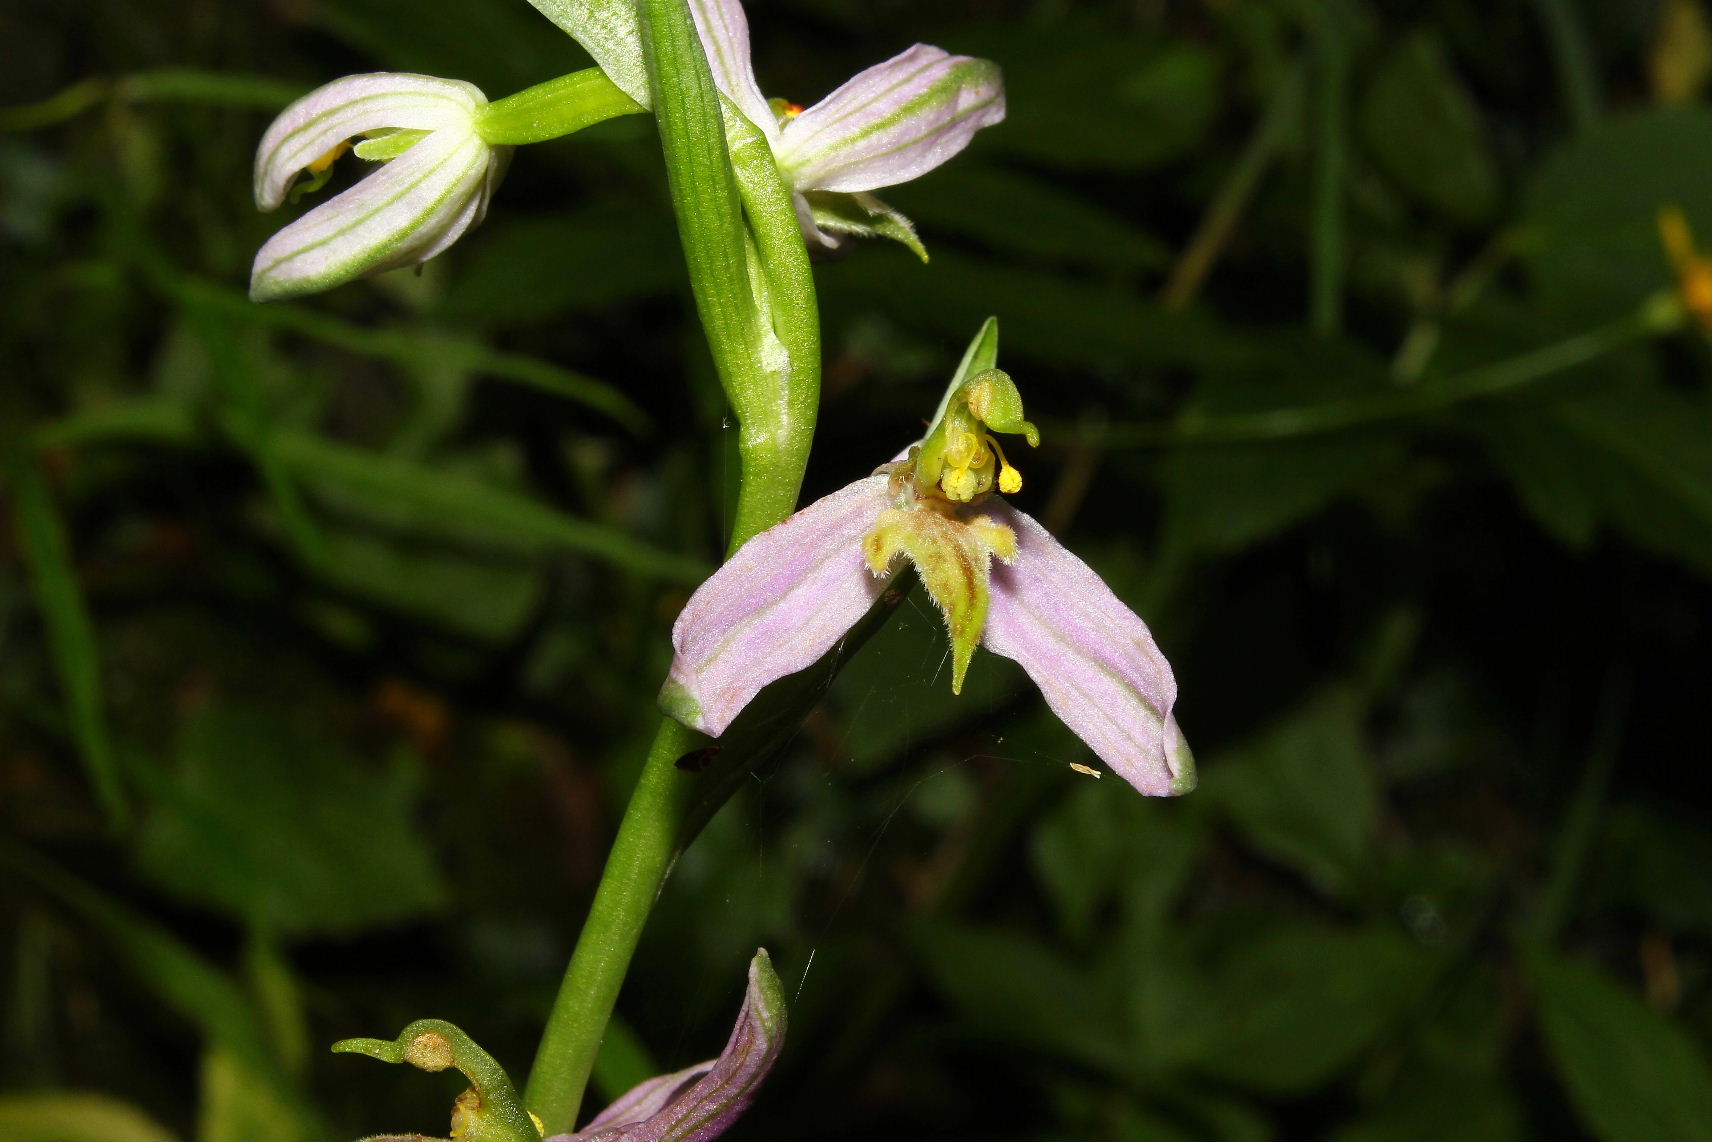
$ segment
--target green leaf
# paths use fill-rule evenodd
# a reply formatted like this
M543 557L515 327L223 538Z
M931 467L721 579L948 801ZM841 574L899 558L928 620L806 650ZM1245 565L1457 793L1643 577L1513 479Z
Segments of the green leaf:
M406 459L344 445L308 433L276 433L275 446L283 463L311 482L356 491L441 515L445 519L489 532L502 532L524 541L601 557L637 573L688 583L699 582L708 569L698 561L644 543L619 530L572 517L530 498Z
M936 925L919 932L916 943L934 983L962 1013L965 1023L975 1032L1012 1046L1048 1052L1120 1073L1128 1066L1130 1055L1120 1023L1121 1008L1112 1002L1106 986L1093 971L1070 962L1021 933L993 928Z
M12 873L43 888L94 927L116 959L125 964L158 999L197 1027L212 1046L229 1052L277 1098L277 1106L290 1109L292 1118L279 1122L269 1136L300 1138L325 1136L305 1096L281 1064L263 1022L244 990L226 973L209 962L167 930L98 891L26 849L0 843L0 864ZM216 867L221 856L216 856L208 867Z
M1206 1051L1195 1068L1212 1077L1260 1091L1279 1094L1299 1093L1326 1083L1424 998L1434 974L1433 960L1423 949L1394 931L1381 927L1347 930L1290 926L1258 932L1232 951L1211 984L1214 1000L1201 1015Z
M961 161L889 193L931 233L944 231L978 239L994 250L1050 264L1063 263L1135 275L1165 266L1171 257L1168 247L1128 219L1048 181L992 165Z
M1421 29L1401 41L1381 61L1362 104L1361 125L1365 141L1379 166L1418 201L1460 222L1479 222L1492 214L1497 204L1499 187L1496 167L1485 143L1476 105L1456 74L1436 33Z
M527 326L574 311L586 312L675 291L682 266L675 237L661 210L638 209L633 197L608 194L576 209L543 217L521 215L498 218L484 230L457 277L449 283L435 310L443 319L493 328Z
M174 771L159 783L139 847L139 865L152 880L181 898L290 935L349 935L417 918L438 909L445 896L425 842L414 822L414 782L403 769L381 774L277 715L212 705L194 713L181 725Z
M32 459L19 455L8 464L12 480L17 541L31 572L36 601L46 627L54 664L69 710L71 725L97 797L114 825L123 825L130 817L120 773L111 745L103 705L100 653L72 560L64 527L43 477Z
M1703 1047L1681 1027L1604 974L1543 948L1532 948L1524 956L1535 991L1540 1024L1559 1075L1585 1125L1604 1142L1637 1142L1648 1139L1688 1139L1712 1137L1712 1068Z
M1348 892L1362 877L1375 837L1379 814L1378 782L1362 739L1359 708L1351 694L1333 689L1318 696L1249 743L1236 748L1218 767L1220 781L1208 785L1207 797L1217 803L1251 844L1299 872L1322 889L1336 893Z
M1598 320L1628 311L1639 299L1671 283L1672 275L1658 236L1657 217L1661 206L1680 205L1704 243L1712 239L1712 108L1694 107L1610 117L1578 136L1575 142L1541 165L1526 197L1522 225L1522 254L1535 294L1545 305L1573 320Z
M957 51L992 59L1004 69L1008 114L1006 122L981 139L981 149L1071 169L1139 170L1157 166L1187 154L1202 139L1222 104L1219 59L1210 48L1184 40L1148 43L1131 30L1117 35L1091 21L1074 26L960 27L942 43L955 43Z
M174 1142L176 1136L142 1110L127 1102L94 1092L54 1090L24 1094L0 1095L0 1142Z

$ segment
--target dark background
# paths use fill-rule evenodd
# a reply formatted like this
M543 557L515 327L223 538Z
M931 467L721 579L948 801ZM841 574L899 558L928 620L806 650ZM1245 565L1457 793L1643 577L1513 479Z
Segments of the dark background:
M681 861L644 940L590 1102L719 1049L755 946L771 948L794 1006L786 1056L734 1137L1338 1139L1712 1138L1712 838L1706 834L1712 467L1707 339L1695 321L1648 332L1635 317L1676 287L1655 223L1674 204L1712 240L1712 35L1701 3L1646 0L944 3L760 0L750 10L764 90L805 103L918 39L1003 64L1012 113L947 168L884 196L915 219L934 261L875 243L819 270L827 353L823 418L805 496L862 476L918 433L962 347L988 313L1044 439L1017 503L1044 519L1150 621L1176 668L1202 788L1164 803L1069 768L1092 759L1009 663L982 655L954 700L935 614L919 598L851 664L784 754L756 775ZM253 211L248 164L271 113L311 87L355 70L411 70L474 81L493 99L585 64L576 47L521 0L5 0L0 167L0 1139L161 1138L282 1140L444 1129L454 1080L325 1052L341 1036L389 1036L420 1015L455 1020L522 1077L648 736L670 620L722 547L732 437L691 312L650 123L632 117L517 154L487 223L434 263L298 303L254 307L243 296L250 256L281 219Z

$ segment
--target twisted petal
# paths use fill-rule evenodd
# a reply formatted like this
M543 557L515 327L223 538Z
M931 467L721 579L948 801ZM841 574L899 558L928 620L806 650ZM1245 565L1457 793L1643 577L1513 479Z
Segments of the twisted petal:
M324 203L275 234L258 253L252 269L251 296L257 300L275 300L320 291L362 276L426 260L443 250L483 216L494 173L496 153L470 128L447 127L434 131L403 154L340 195Z
M749 36L745 12L739 0L691 0L690 5L717 87L728 96L751 123L762 131L771 143L779 137L777 118L760 89L753 70Z
M1040 689L1052 710L1110 767L1143 794L1164 796L1188 792L1196 782L1191 757L1171 714L1177 693L1173 674L1145 624L1119 600L1093 570L1066 549L1031 517L1006 505L993 504L986 509L1016 532L1017 550L1013 564L992 567L990 607L983 642L990 651L1018 661Z
M862 539L888 504L888 476L878 475L862 479L816 502L749 541L696 591L673 627L674 661L660 703L669 715L696 729L717 737L764 685L812 665L858 621L879 595L883 584L865 567Z
M481 91L469 83L407 73L374 73L349 76L321 86L290 105L271 124L258 147L254 173L254 193L259 208L270 211L281 205L292 183L312 164L342 142L364 132L390 128L424 130L470 125L486 101Z
M784 126L777 151L781 168L789 172L796 190L867 191L906 182L942 164L964 148L978 129L1001 122L1006 112L1000 69L990 61L949 54L934 46L918 44L895 57L859 74Z
M735 1121L748 1106L782 1048L786 1025L786 1010L781 987L765 949L759 950L750 965L745 1000L727 1045L718 1058L674 1074L648 1080L620 1098L579 1133L559 1136L549 1142L704 1142L717 1137Z

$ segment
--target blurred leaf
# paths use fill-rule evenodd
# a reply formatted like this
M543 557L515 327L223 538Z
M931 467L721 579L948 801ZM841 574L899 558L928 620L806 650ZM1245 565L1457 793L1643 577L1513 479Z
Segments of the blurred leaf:
M1712 236L1712 109L1694 107L1608 117L1539 167L1525 200L1521 251L1536 297L1569 320L1598 320L1629 311L1638 300L1671 283L1671 275L1656 228L1659 208L1678 204L1701 236ZM1613 171L1625 172L1622 178L1609 177Z
M414 784L402 768L383 775L276 714L210 705L191 714L181 725L174 772L160 784L138 848L141 867L152 879L181 898L294 935L346 935L418 918L440 906L445 895L422 835L413 820Z
M1146 912L1150 918L1160 916L1173 902L1201 852L1203 831L1191 809L1135 796L1126 785L1103 781L1077 782L1055 807L1037 821L1031 831L1030 855L1033 869L1059 914L1060 928L1073 944L1085 944L1093 934L1097 913L1118 894L1131 914Z
M633 1028L619 1015L614 1014L608 1021L589 1081L605 1101L610 1103L642 1082L661 1073L661 1068Z
M1115 877L1120 874L1121 824L1110 811L1113 801L1104 791L1102 782L1090 782L1075 788L1032 830L1030 854L1035 873L1057 910L1061 928L1072 943L1083 944L1091 937L1097 908L1109 897Z
M0 863L25 879L34 882L82 916L86 922L99 931L115 957L136 974L146 990L198 1027L209 1043L230 1052L277 1096L279 1106L291 1109L292 1119L279 1122L278 1136L313 1137L325 1134L307 1100L279 1063L255 1009L234 981L170 932L25 849L0 845ZM217 866L222 854L214 854L213 863Z
M1657 387L1612 390L1554 405L1550 416L1584 446L1581 470L1605 508L1607 520L1642 544L1691 563L1704 574L1712 574L1712 447L1712 406L1703 395L1681 396Z
M979 239L991 248L1045 262L1061 262L1131 274L1160 268L1170 260L1170 249L1127 218L1109 211L1055 183L994 166L964 161L897 189L894 194L903 210L931 235L941 230Z
M1601 514L1598 489L1589 479L1576 446L1549 420L1541 417L1531 408L1516 409L1496 408L1484 419L1480 430L1487 439L1492 458L1508 478L1521 503L1546 531L1574 550L1585 549L1593 540Z
M1609 1142L1712 1137L1712 1069L1702 1048L1685 1030L1602 973L1543 948L1531 948L1525 958L1536 995L1540 1025L1559 1074L1581 1117L1595 1136Z
M493 100L547 78L590 66L579 46L526 4L438 5L412 0L318 0L300 17L390 69L461 78L475 83Z
M1010 662L988 654L976 654L961 695L951 695L945 669L948 650L944 622L924 593L917 591L898 608L892 620L873 634L871 644L841 664L831 692L839 724L836 748L838 759L859 774L872 773L896 762L901 756L978 718L1015 689L1021 674ZM899 686L894 683L901 674L914 680L912 685Z
M1360 710L1351 694L1332 689L1315 698L1248 743L1209 764L1208 772L1219 776L1206 790L1249 842L1330 892L1346 892L1363 877L1378 825L1379 785L1362 738Z
M1523 502L1550 532L1572 545L1586 544L1596 523L1620 530L1648 549L1680 559L1705 574L1712 574L1712 451L1705 443L1712 435L1712 405L1704 395L1676 393L1655 385L1631 384L1569 398L1484 422L1481 427L1497 460L1515 482Z
M605 195L580 208L543 217L509 217L496 219L473 248L465 266L449 283L436 311L448 320L498 329L534 324L570 311L592 311L639 298L674 292L682 272L682 255L666 209L639 209L634 196Z
M365 533L352 527L328 526L323 533L328 557L319 577L339 588L446 631L495 646L515 639L538 609L546 583L539 563L494 551L465 552L431 545L416 537L396 538Z
M46 484L32 458L17 455L7 466L11 477L17 542L30 568L36 602L47 631L50 650L69 711L70 723L96 794L114 825L124 825L130 815L119 770L110 742L103 705L100 653L72 560L65 531Z
M334 490L347 489L438 514L451 522L487 531L508 533L521 540L598 556L638 573L688 583L700 582L708 569L698 561L640 541L618 529L571 517L533 499L434 467L390 455L344 445L310 434L281 432L275 438L281 460L305 479Z
M1007 352L1048 362L1120 362L1126 365L1168 364L1223 365L1254 364L1265 360L1265 351L1200 311L1170 314L1132 291L1066 276L936 250L931 266L921 266L907 255L869 248L858 257L824 269L818 278L828 316L877 311L904 325L960 345L991 313L1003 314Z
M1357 429L1303 438L1174 447L1165 459L1162 476L1165 498L1164 547L1181 556L1225 554L1272 537L1341 499L1406 487L1407 444L1400 435L1381 429ZM1275 414L1312 417L1315 410L1358 401L1377 402L1395 391L1383 362L1358 344L1303 336L1278 336L1254 365L1209 377L1194 389L1178 420L1191 434L1201 425Z
M1528 1137L1521 1100L1498 1079L1472 1080L1463 1075L1422 1069L1408 1071L1402 1083L1371 1111L1340 1127L1331 1137L1334 1142L1477 1142Z
M292 1132L297 1124L294 1111L229 1050L216 1046L205 1052L202 1060L197 1131L198 1142L252 1142L257 1139L299 1142L308 1136Z
M1360 124L1365 142L1380 167L1419 201L1462 223L1480 222L1495 210L1499 191L1497 171L1484 142L1479 113L1456 73L1437 34L1420 29L1391 48L1379 65L1362 104Z
M1118 1009L1093 971L1069 962L1023 933L1002 929L941 925L926 927L917 934L917 946L936 985L958 1009L970 1030L1011 1046L1044 1051L1120 1073L1128 1066L1129 1052L1113 1014Z
M1203 1015L1207 1055L1198 1062L1197 1069L1215 1078L1260 1091L1281 1094L1304 1092L1329 1080L1422 999L1434 975L1434 960L1418 946L1386 927L1340 930L1292 923L1256 933L1230 952L1212 982L1213 1001Z
M1118 32L1089 23L1070 26L960 28L951 40L960 51L993 59L1004 68L1008 111L1005 123L983 135L979 145L987 150L1069 168L1130 170L1151 168L1184 155L1201 139L1220 107L1220 62L1209 48L1185 41L1148 44L1129 32Z
M175 1136L140 1109L126 1102L99 1093L75 1091L0 1094L0 1142L174 1142Z
M1590 863L1589 874L1596 879L1596 892L1609 899L1639 906L1674 931L1712 936L1712 839L1698 821L1631 804L1609 809L1595 859Z

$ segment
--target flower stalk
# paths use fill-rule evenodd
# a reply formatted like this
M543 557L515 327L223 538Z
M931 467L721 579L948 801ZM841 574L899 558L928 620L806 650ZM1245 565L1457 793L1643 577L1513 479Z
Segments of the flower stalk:
M795 211L779 175L750 150L754 141L738 137L738 150L745 152L735 175L721 99L686 0L647 0L640 5L642 42L671 194L696 304L722 386L738 418L741 476L730 550L788 516L795 507L813 433L819 386L819 330L812 278ZM605 1028L649 913L670 868L692 776L675 765L704 738L674 721L664 718L654 739L545 1029L526 1091L526 1104L543 1120L548 1135L572 1130Z

